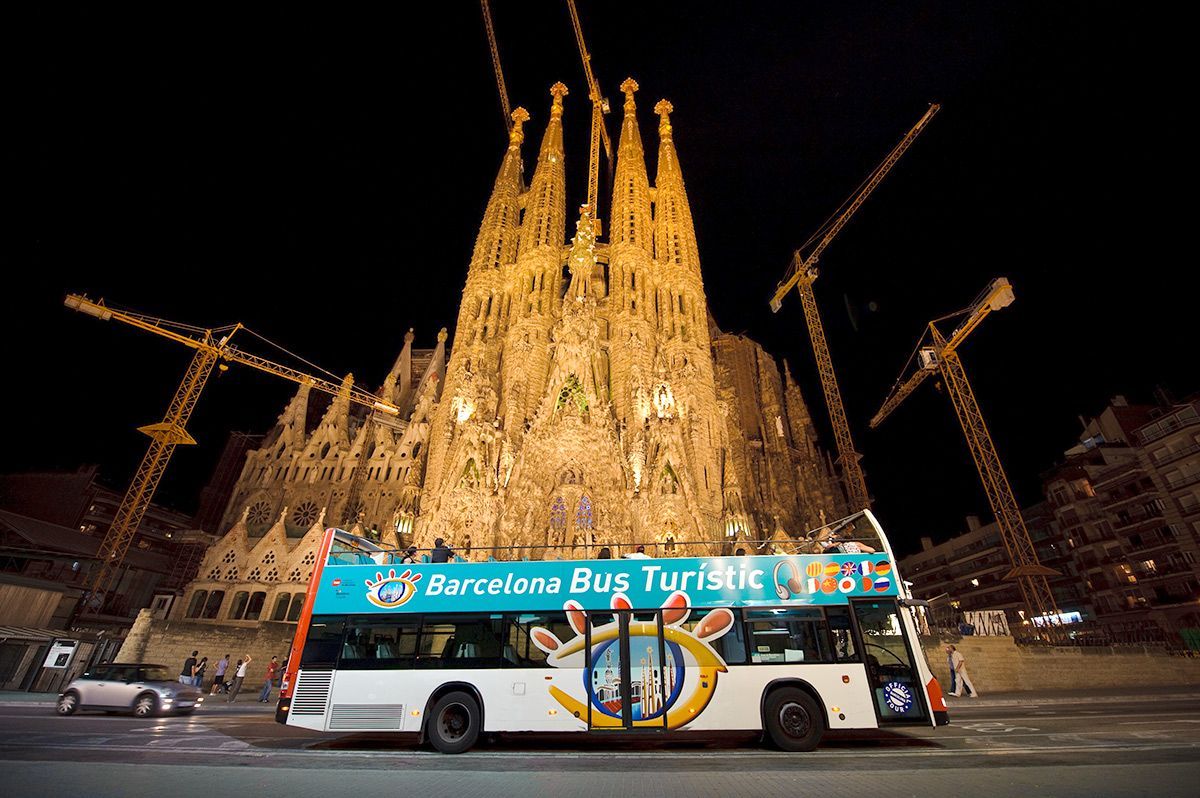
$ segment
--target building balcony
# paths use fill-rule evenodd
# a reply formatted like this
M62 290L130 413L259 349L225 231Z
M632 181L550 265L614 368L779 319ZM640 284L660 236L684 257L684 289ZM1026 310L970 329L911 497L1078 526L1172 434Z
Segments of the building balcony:
M1130 532L1145 524L1152 523L1160 524L1164 522L1164 518L1160 510L1157 514L1145 515L1121 524L1114 524L1114 533Z
M1191 475L1183 476L1174 480L1166 480L1167 486L1170 490L1174 490L1200 483L1200 472Z
M1137 434L1140 442L1144 445L1160 439L1174 432L1196 426L1200 426L1200 416L1193 407L1182 411L1178 415L1161 419L1142 429Z
M1157 466L1165 465L1176 461L1195 453L1200 452L1200 443L1195 443L1178 450L1164 450L1155 454L1151 458L1152 462Z

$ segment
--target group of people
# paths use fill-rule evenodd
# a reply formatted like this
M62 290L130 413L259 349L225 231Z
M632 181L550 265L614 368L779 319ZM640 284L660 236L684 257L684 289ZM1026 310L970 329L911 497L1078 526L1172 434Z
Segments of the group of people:
M454 551L446 545L444 539L439 537L435 539L433 548L430 553L430 561L433 563L446 563L458 557ZM418 547L415 545L410 545L405 551L401 558L401 564L415 564L419 562Z
M248 654L231 665L231 654L226 654L222 659L217 661L209 688L209 695L215 695L222 691L227 694L229 703L234 702L241 690L249 665L254 659ZM203 688L209 661L207 657L198 657L198 651L193 651L184 662L179 675L179 682L197 687ZM267 666L264 683L258 701L268 704L272 689L283 672L285 666L279 662L278 656L273 656Z

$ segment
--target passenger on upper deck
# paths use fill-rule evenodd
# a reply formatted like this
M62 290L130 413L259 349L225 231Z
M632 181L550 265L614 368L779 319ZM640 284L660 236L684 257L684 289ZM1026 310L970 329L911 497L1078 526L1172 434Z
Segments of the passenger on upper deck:
M439 537L434 542L434 547L431 551L431 562L436 563L447 563L456 556L452 549L446 546L444 539Z

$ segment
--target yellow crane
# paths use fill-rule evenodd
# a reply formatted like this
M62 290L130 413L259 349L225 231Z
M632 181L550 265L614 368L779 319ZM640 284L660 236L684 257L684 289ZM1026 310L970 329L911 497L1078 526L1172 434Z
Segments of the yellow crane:
M853 196L844 203L794 254L788 270L769 303L772 311L778 313L787 294L794 286L799 294L832 426L845 488L852 512L871 507L871 503L860 461L861 457L855 449L812 285L819 275L817 264L820 256L940 109L940 104L931 104L926 112L868 177ZM806 256L803 250L814 243Z
M480 0L485 27L490 49L493 68L497 82L504 121L507 130L511 131L512 124L510 103L501 65L496 37L493 24L493 20L488 0Z
M1014 293L1008 279L996 278L968 308L930 322L914 353L880 409L871 420L869 426L874 430L927 378L936 373L941 375L976 465L1012 567L1004 578L1017 581L1030 618L1052 618L1057 616L1056 604L1046 577L1059 575L1057 571L1040 564L1014 495L957 350L966 339L991 312L1007 307L1014 301ZM944 334L938 325L957 319L961 319L949 334ZM911 365L916 368L906 380L903 376Z
M103 300L93 301L84 296L71 294L63 301L67 307L105 321L115 320L169 339L196 350L161 422L138 428L152 440L115 514L114 519L98 551L99 564L90 581L88 609L94 613L100 610L142 518L149 505L176 446L197 443L186 430L186 425L214 366L227 370L224 361L238 363L366 406L376 414L399 416L399 408L353 386L352 377L348 376L340 384L309 375L238 349L230 343L235 333L246 328L240 323L217 329L206 329L107 306Z
M576 5L574 0L567 0L578 47L593 108L591 124L587 203L593 215L594 229L597 236L601 235L602 228L598 208L598 186L599 152L602 143L607 163L612 166L612 146L602 117L609 112L609 101L602 96L591 66L591 56L587 49Z

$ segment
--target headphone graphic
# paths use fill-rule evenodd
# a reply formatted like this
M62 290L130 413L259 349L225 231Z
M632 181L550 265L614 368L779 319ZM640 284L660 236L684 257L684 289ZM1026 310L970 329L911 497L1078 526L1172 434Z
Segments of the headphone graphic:
M788 600L803 592L803 588L798 567L791 560L782 560L776 564L773 573L773 578L776 594L782 600ZM786 566L792 575L784 582L780 583L780 572Z

